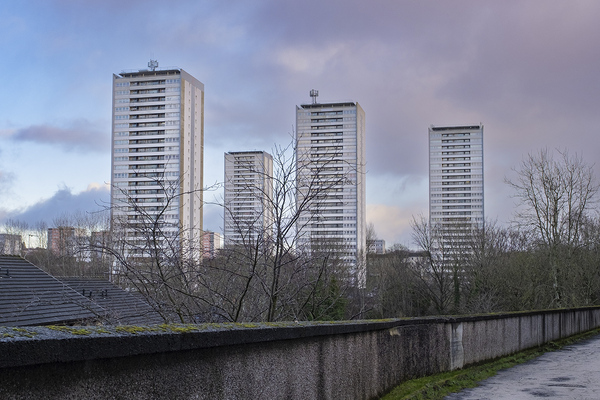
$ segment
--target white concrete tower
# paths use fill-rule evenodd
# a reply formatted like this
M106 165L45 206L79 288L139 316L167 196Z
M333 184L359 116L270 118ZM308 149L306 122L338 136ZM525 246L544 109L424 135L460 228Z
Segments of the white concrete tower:
M297 193L297 204L303 207L297 229L301 236L300 244L308 248L324 242L338 243L340 256L353 267L357 286L364 287L366 277L365 257L366 247L365 132L365 113L357 102L350 101L319 103L317 99L318 92L312 90L311 95L313 100L312 104L304 104L296 107L296 130L297 148L296 155L298 188Z
M225 152L224 225L224 237L226 245L240 244L245 245L252 245L257 240L270 238L273 233L273 207L272 203L273 187L273 158L269 153L262 151Z
M159 220L163 232L179 235L180 243L199 249L203 219L203 189L204 84L180 68L167 68L159 69L157 61L151 60L147 69L123 72L113 75L113 97L112 158L111 162L112 180L111 200L113 225L115 221L128 221L129 237L135 237L135 229L141 215Z
M482 228L484 223L484 190L483 167L483 125L469 125L465 126L443 126L439 127L431 126L429 130L429 200L429 209L430 225L445 228L457 227L470 228Z

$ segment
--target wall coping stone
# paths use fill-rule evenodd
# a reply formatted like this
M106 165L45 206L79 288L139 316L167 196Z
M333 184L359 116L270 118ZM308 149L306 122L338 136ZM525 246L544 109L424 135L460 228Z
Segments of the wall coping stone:
M14 367L59 362L66 362L121 357L145 354L149 354L275 341L299 339L330 335L340 335L397 328L403 326L446 323L451 324L537 315L546 315L567 312L597 310L600 306L578 308L460 316L436 316L432 317L328 322L231 323L190 325L172 324L137 326L68 326L16 327L0 326L0 368Z

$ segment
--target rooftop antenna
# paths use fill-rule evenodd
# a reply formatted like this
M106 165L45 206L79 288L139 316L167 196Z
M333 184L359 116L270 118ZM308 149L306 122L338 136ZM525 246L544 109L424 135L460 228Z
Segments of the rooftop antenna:
M312 89L310 92L310 96L312 99L312 104L317 104L318 90Z
M155 70L158 66L159 65L157 60L153 60L151 58L149 62L148 61L148 66L150 70L155 71Z

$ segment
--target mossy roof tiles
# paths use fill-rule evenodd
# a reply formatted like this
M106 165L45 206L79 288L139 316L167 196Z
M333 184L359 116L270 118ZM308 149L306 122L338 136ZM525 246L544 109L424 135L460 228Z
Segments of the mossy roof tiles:
M21 257L0 255L0 326L66 325L99 322L107 324L148 324L165 322L160 315L141 299L107 281L78 278L55 278Z

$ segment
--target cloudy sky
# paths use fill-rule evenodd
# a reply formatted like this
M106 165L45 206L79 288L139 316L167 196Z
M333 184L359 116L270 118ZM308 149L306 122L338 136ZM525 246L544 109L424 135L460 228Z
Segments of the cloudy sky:
M510 0L412 0L306 0L302 1L258 0L139 1L3 0L0 4L0 156L0 223L8 217L32 223L44 219L49 223L66 212L96 210L109 200L112 73L144 68L152 57L163 67L176 66L186 70L205 84L205 184L222 181L224 151L271 150L275 144L288 144L295 120L295 105L310 102L309 89L318 89L321 101L354 100L360 103L367 115L367 218L386 242L410 245L410 220L413 215L428 214L428 126L484 123L485 197L486 217L506 224L512 217L514 200L504 180L529 152L558 148L582 155L590 165L598 160L600 117L600 1ZM205 213L205 229L221 231L222 221L218 208Z

